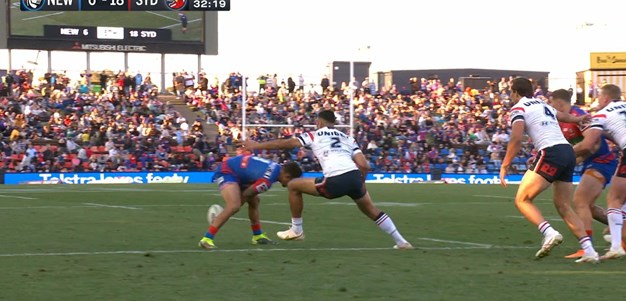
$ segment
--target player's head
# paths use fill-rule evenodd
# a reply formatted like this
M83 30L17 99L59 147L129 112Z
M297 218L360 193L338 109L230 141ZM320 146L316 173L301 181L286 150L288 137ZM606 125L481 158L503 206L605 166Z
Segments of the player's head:
M552 95L550 99L550 103L557 111L569 113L569 112L571 108L571 93L568 91L564 89L560 89L552 92Z
M516 104L522 97L533 98L533 88L532 84L530 80L526 78L520 77L513 79L511 87L511 98Z
M330 127L334 126L336 121L336 117L333 111L329 110L325 110L318 113L317 124L318 128L326 127Z
M622 95L621 89L617 86L612 84L606 84L600 88L600 91L598 99L598 109L601 109L607 106L611 101L616 100L620 100Z
M282 185L283 187L287 187L287 185L292 179L301 177L302 175L302 170L298 164L294 162L289 162L282 165L278 180Z

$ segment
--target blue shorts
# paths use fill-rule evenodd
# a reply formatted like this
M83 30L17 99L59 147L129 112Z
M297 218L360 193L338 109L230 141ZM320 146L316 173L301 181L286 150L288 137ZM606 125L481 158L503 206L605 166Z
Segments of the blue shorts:
M586 170L595 170L603 176L605 180L604 186L608 185L611 181L612 176L614 175L617 168L617 160L613 160L608 163L604 163L590 162L584 165L583 169L581 174L585 174ZM593 176L593 174L590 175Z
M221 190L225 184L231 183L235 183L240 184L240 182L237 176L233 174L226 172L225 173L222 169L222 165L219 165L215 172L213 176L213 182L218 184L218 186Z

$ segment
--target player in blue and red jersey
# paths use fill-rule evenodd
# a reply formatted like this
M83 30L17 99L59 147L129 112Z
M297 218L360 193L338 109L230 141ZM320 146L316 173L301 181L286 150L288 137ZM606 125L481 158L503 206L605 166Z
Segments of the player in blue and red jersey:
M281 165L266 159L250 155L241 155L223 160L215 172L213 179L219 186L221 194L225 202L225 209L214 218L207 232L199 243L200 247L207 249L215 249L214 238L218 231L228 220L232 216L239 211L241 205L248 202L248 213L253 234L252 244L271 244L272 242L261 229L259 213L259 194L269 190L274 182L280 182L285 188L290 180L302 176L302 171L298 164L291 162Z
M602 208L595 205L595 202L611 179L617 167L618 162L616 153L612 151L605 139L601 139L599 146L595 153L584 161L581 179L574 195L574 201L575 211L583 221L587 234L592 238L592 221L594 219L607 225L606 211ZM577 106L571 106L571 94L567 90L561 89L552 92L551 105L557 110L563 112L567 112L573 115L578 116L589 114ZM577 124L567 123L559 123L565 138L573 145L575 145L584 139L584 135ZM580 258L584 252L580 250L570 255L565 258Z

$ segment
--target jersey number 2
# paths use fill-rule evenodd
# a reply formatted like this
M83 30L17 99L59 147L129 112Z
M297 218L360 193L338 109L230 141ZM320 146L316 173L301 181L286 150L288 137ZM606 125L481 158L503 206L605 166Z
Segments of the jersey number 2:
M544 111L545 115L546 115L550 117L555 120L556 120L556 117L555 116L550 110L547 106L544 106Z
M331 144L331 148L339 148L341 147L340 142L340 141L339 137L333 137L330 139L334 142Z

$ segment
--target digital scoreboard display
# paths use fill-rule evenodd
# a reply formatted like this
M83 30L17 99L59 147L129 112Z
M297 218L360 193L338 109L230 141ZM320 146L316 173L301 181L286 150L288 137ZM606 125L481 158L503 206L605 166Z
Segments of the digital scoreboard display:
M230 11L230 0L20 0L20 9L23 11Z
M50 38L72 40L80 39L95 40L125 40L129 42L136 41L172 41L172 31L169 29L151 29L129 28L118 27L72 26L48 25L44 25L44 36Z
M9 33L8 47L18 49L131 52L191 54L217 54L217 33L218 29L217 16L219 11L231 11L231 0L10 0L8 29Z

